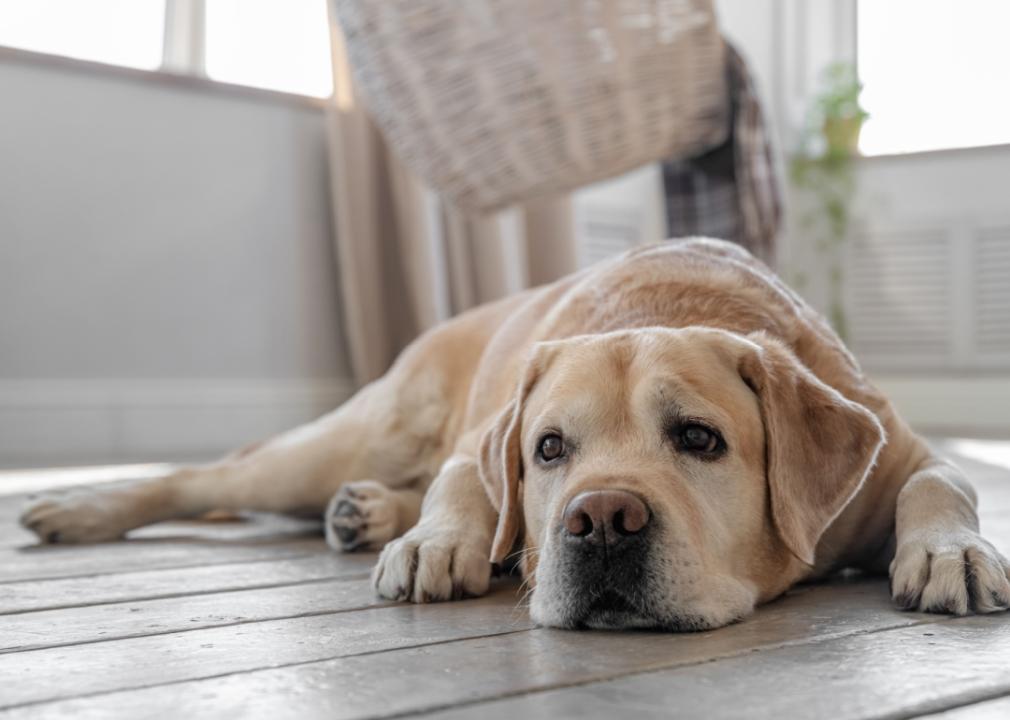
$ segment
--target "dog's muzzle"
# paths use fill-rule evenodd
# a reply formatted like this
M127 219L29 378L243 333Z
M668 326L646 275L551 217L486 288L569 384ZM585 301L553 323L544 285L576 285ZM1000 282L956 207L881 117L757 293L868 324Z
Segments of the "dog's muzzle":
M599 490L580 493L565 506L558 532L558 547L565 584L570 592L569 619L572 627L611 628L642 624L646 611L647 560L653 517L648 505L638 495L622 490Z

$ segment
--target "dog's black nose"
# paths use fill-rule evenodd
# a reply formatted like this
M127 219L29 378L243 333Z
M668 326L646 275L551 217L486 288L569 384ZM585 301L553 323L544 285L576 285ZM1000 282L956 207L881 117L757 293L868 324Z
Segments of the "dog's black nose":
M568 503L563 514L563 529L571 536L587 543L614 547L627 538L638 534L647 526L651 518L650 510L643 500L633 493L621 490L601 490L580 493Z

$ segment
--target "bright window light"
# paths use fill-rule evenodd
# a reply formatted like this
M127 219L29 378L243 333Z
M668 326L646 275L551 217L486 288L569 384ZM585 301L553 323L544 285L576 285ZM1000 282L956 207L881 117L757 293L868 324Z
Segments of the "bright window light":
M954 453L958 455L963 455L982 462L1003 467L1010 470L1010 446L1004 441L994 441L963 439L953 439L944 444Z
M1010 23L1010 3L1005 0L858 0L858 67L864 86L862 101L870 115L860 139L860 149L867 155L902 153L1010 143L1010 42L1006 39Z
M0 0L0 45L123 66L152 70L161 66L164 38L165 0Z
M326 0L207 0L206 49L206 70L209 77L220 81L321 97L332 94L332 75Z

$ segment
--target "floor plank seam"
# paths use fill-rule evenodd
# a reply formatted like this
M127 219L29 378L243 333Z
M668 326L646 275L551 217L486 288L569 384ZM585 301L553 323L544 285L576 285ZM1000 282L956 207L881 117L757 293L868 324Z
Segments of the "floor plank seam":
M40 646L26 646L14 648L0 649L0 656L43 651L53 649L141 639L150 637L197 632L204 630L224 628L283 620L290 620L331 615L339 615L366 610L381 610L398 607L399 603L392 600L380 603L363 605L337 610L316 611L310 612L229 622L209 626L148 632L141 634L122 635L117 637L99 638Z
M869 635L954 621L957 618L940 617L913 623L848 632L833 633L812 639L799 639L775 644L761 645L692 662L679 662L658 664L652 667L607 675L602 675L577 681L550 684L539 687L511 692L505 692L475 700L433 705L425 708L393 713L363 716L360 720L393 720L425 715L445 710L479 706L497 701L554 691L575 688L637 676L653 674L671 670L694 667L737 658L752 654L758 654L786 648L813 645L845 638Z
M703 665L753 654L806 645L814 645L835 640L950 622L956 622L957 618L939 616L910 623L850 632L838 632L812 639L803 639L758 646L693 662L662 663L649 668L608 675L603 675L567 683L555 683L514 692L499 693L477 700L434 705L402 712L363 716L362 720L388 720L423 715L443 710L478 706L500 700L570 688L574 688L636 676L652 674L668 670ZM323 663L368 656L529 632L536 632L540 629L533 627L479 635L358 652L303 661L225 672L161 683L148 683L134 686L4 706L0 706L0 711L103 696L132 691L197 682L209 681L220 678Z
M205 596L215 594L300 586L330 582L358 581L370 579L371 573L366 572L352 574L309 579L289 582L217 588L212 590L144 596L125 599L50 606L19 610L0 610L0 618L8 616L24 615L37 612L117 605L158 600Z
M0 711L5 711L81 699L91 698L161 687L168 687L187 683L208 681L226 677L315 664L428 647L449 644L456 642L484 639L529 632L536 628L520 628L518 629L471 636L466 638L456 638L353 653L309 660L233 671L159 683L147 683L134 686L47 699L9 705L0 705Z
M914 720L962 708L970 708L971 706L1005 698L1010 698L1010 683L1000 688L992 688L989 692L982 690L973 693L969 691L953 697L928 701L908 712L899 712L869 717L865 720Z
M243 564L272 561L283 561L310 558L320 554L316 552L301 552L293 555L277 555L235 560L225 560L218 562L184 563L186 564L159 566L150 570L179 570L191 568L213 567L222 565ZM0 586L18 583L97 578L123 575L150 571L141 569L133 568L128 570L38 577L25 577L9 579L0 579Z

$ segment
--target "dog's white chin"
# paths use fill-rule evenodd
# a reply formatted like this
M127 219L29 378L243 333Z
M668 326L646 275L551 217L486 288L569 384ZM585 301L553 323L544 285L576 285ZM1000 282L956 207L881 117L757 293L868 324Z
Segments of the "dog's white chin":
M570 604L564 600L564 593L549 592L539 585L533 593L530 605L531 619L540 626L563 628L585 628L606 630L649 629L664 631L686 632L716 629L736 622L751 614L754 610L756 593L744 583L726 578L712 578L709 599L678 603L670 598L654 598L655 604L650 613L639 613L632 610L595 611L580 617L575 614Z
M592 614L581 621L580 625L588 629L607 630L648 629L662 629L662 623L653 618L638 614L626 612L605 612Z
M735 622L743 617L742 615L728 614L706 617L694 615L678 615L662 618L624 612L610 612L592 613L580 618L561 612L547 613L534 611L531 606L531 617L538 626L566 629L619 630L650 630L672 632L691 632L715 629Z

